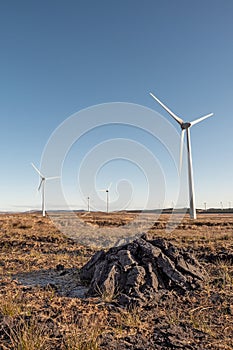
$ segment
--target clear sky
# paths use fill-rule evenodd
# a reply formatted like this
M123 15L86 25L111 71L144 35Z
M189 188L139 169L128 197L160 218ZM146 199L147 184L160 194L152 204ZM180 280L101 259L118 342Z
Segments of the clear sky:
M151 90L174 111L186 120L192 120L213 111L214 116L191 129L195 184L197 205L202 208L205 201L208 206L220 207L220 201L226 208L233 199L233 117L232 113L233 93L233 0L198 0L194 1L180 0L149 0L145 1L133 0L65 1L57 0L25 1L0 1L0 81L1 155L0 210L25 210L39 207L40 197L35 195L39 180L29 162L34 162L39 168L44 147L56 128L70 116L85 108L95 105L112 102L124 102L137 104L156 110L179 131L175 121L148 95ZM164 154L161 145L143 131L121 125L108 125L98 130L91 131L73 145L65 160L61 175L65 194L73 207L82 208L86 206L85 199L88 193L88 188L82 198L77 180L77 172L87 153L100 143L117 138L131 139L147 147L159 161L166 176L166 197L163 205L160 198L155 198L154 206L164 205L169 206L174 199L177 180L173 181L174 171L171 159ZM117 184L121 179L125 179L132 184L133 192L131 200L123 205L127 208L138 208L144 205L147 188L145 173L127 159L117 159L103 165L95 175L96 188L105 188L112 181L111 195L112 209L118 209L115 204ZM96 209L104 209L104 194L100 192L100 202L97 195L93 204ZM185 193L187 184L184 180Z

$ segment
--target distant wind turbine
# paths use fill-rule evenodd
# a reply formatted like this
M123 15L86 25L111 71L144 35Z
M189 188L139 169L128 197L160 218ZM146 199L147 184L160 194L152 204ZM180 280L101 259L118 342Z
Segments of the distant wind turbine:
M42 195L42 215L45 216L45 183L47 180L51 180L61 178L59 177L47 177L47 179L33 163L31 163L32 166L39 175L40 177L40 182L38 187L38 191L42 190L41 191Z
M196 219L195 193L194 190L193 172L192 159L191 148L190 131L190 127L213 115L213 113L211 113L195 120L191 122L185 122L179 117L174 113L155 96L151 93L150 94L176 121L180 125L181 129L181 133L180 154L180 170L181 172L182 160L183 152L184 134L186 130L187 151L188 159L188 170L189 188L189 192L190 212L190 216L192 219Z
M101 189L98 191L102 192L106 192L106 211L108 214L109 210L109 191L112 185L112 184L111 182L107 189Z

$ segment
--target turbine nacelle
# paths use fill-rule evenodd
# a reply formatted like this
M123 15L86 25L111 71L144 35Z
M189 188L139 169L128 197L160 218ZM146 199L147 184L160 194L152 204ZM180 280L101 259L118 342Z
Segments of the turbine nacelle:
M192 124L189 122L185 122L181 124L181 129L184 130L189 128Z

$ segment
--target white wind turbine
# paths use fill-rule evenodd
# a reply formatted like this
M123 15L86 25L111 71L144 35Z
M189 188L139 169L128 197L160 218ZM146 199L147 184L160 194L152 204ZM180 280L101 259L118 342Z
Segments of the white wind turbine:
M100 189L99 192L106 192L106 211L108 214L109 210L109 192L112 185L112 184L111 182L107 189Z
M45 183L47 180L51 180L61 178L59 177L48 177L46 178L32 162L31 164L32 166L36 171L39 174L40 178L40 182L38 188L38 190L39 192L41 188L42 198L42 213L44 217L45 215Z
M190 131L190 127L213 115L213 113L211 113L195 120L191 122L185 122L160 101L157 97L150 93L150 94L168 113L177 121L181 128L181 133L180 154L180 169L181 171L183 150L184 136L185 130L186 132L187 149L188 161L188 168L189 190L190 212L190 218L196 219L195 193L194 190L193 174L192 157L191 150Z

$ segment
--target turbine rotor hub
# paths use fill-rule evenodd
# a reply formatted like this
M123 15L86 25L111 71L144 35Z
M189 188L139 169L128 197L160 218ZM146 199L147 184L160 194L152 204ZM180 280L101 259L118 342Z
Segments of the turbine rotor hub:
M186 122L181 125L182 130L187 129L191 126L191 123L190 122Z

